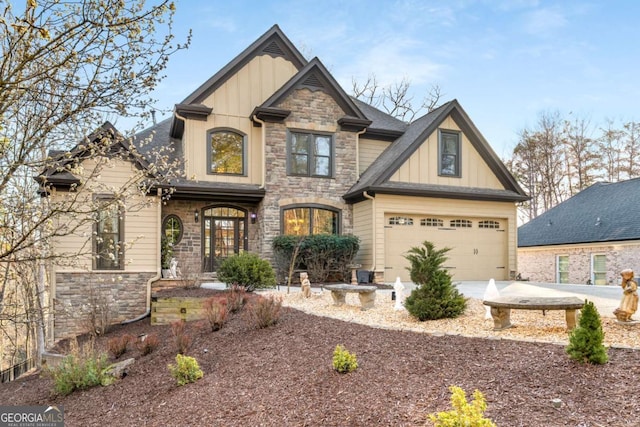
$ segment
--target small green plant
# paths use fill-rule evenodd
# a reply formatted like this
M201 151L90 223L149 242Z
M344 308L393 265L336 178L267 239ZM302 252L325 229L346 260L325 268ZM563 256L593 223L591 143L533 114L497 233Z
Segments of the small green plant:
M479 390L475 390L473 394L473 400L471 403L467 402L466 394L462 388L456 386L452 386L448 389L452 392L451 400L452 410L428 415L428 418L433 422L435 427L497 427L490 419L484 418L484 412L487 406L484 396Z
M246 290L241 286L236 285L232 285L229 290L227 294L227 308L229 312L234 313L239 312L243 307L246 301Z
M175 365L171 364L168 365L169 370L174 379L176 379L178 386L182 386L186 384L194 382L203 377L203 373L199 366L198 362L195 358L178 354L175 359L176 363Z
M250 322L260 329L268 327L275 324L279 321L282 309L282 297L272 296L264 297L260 296L250 303L247 311L247 315Z
M136 346L143 356L147 355L151 353L158 347L159 343L159 339L157 334L153 333L142 337L136 342Z
M225 298L214 297L207 299L204 303L204 307L206 319L207 320L212 331L217 331L221 329L224 325L226 323L228 311L227 306L227 299Z
M106 354L97 355L92 350L80 353L76 352L68 355L55 367L49 370L49 374L53 377L54 391L58 394L63 395L67 395L76 390L80 390L99 385L109 385L114 379L105 373L109 365Z
M446 253L451 249L445 248L436 250L433 243L425 240L422 247L412 247L405 257L410 263L411 267L409 268L411 280L418 285L405 300L405 306L411 315L421 321L457 317L466 310L467 301L452 283L451 276L441 265L447 260Z
M172 323L171 328L172 334L174 338L174 342L178 353L183 355L187 353L191 345L192 341L191 336L186 333L186 322L183 320L179 320Z
M129 343L132 341L133 337L129 334L125 334L120 336L112 338L108 340L108 350L112 357L116 359L123 355L127 351Z
M351 353L340 344L336 346L336 347L333 353L333 367L337 372L342 373L346 373L351 372L357 369L358 365L357 360L355 353Z
M250 292L256 289L271 288L275 287L276 283L275 275L273 269L268 261L261 259L257 254L246 252L241 253L227 258L221 263L217 273L220 280L230 285L238 285Z
M569 337L569 343L565 350L571 359L580 363L605 364L608 360L607 350L603 344L605 334L602 328L601 319L596 307L593 302L587 301L582 309L578 327L572 330Z

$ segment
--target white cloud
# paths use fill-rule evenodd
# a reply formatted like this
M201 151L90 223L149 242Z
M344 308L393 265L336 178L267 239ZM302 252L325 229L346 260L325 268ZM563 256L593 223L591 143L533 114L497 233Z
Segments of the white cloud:
M524 18L523 29L530 34L543 37L548 36L567 25L568 21L564 13L557 8L543 8L525 14Z

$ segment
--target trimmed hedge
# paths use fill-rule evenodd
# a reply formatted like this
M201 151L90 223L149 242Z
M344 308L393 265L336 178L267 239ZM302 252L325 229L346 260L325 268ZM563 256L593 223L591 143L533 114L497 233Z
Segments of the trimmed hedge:
M318 234L320 235L300 236L281 235L275 238L272 244L278 277L282 284L287 276L297 244L299 247L294 267L295 270L304 270L308 272L310 281L315 283L331 281L329 279L342 280L350 280L351 270L348 266L352 263L359 249L360 242L358 237L351 235L334 235Z

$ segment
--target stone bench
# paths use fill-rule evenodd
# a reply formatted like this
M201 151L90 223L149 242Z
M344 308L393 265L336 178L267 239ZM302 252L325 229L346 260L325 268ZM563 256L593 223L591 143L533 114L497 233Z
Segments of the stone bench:
M347 293L358 293L362 311L374 307L377 287L373 286L365 286L342 284L338 284L336 285L330 285L324 286L324 289L330 290L335 306L341 306L345 304L345 298Z
M571 330L576 327L577 319L577 310L581 309L584 305L584 301L577 297L541 297L519 296L505 296L483 301L483 304L491 307L491 312L494 322L494 330L497 331L509 328L513 326L510 321L510 309L541 310L544 312L548 310L565 310L566 316L567 329Z

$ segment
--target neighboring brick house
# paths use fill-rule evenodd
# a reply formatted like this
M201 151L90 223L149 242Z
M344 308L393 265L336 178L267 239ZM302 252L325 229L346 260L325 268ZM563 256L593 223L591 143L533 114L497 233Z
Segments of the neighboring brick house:
M522 276L536 282L606 285L617 285L620 280L620 271L627 268L633 269L636 273L640 272L640 215L636 214L640 209L640 179L633 179L615 183L598 183L591 186L518 228L518 264Z
M508 279L516 273L516 203L528 198L455 99L408 124L348 96L318 58L307 61L277 26L273 27L175 107L174 116L138 134L132 143L144 154L156 147L171 147L173 159L183 164L184 178L156 186L148 197L155 199L146 227L156 227L157 233L144 239L155 252L155 264L140 268L136 259L122 269L158 277L161 235L169 236L174 242L174 253L183 271L214 272L222 259L241 251L252 251L267 259L272 259L272 241L277 235L321 233L354 234L360 238L361 248L356 261L374 274L376 282L392 282L398 277L409 280L403 253L427 239L452 248L447 266L456 280ZM86 274L80 271L56 270L58 289L66 289ZM158 198L170 192L172 196L163 204ZM142 314L146 307L141 303L138 311ZM139 143L150 138L151 144Z

